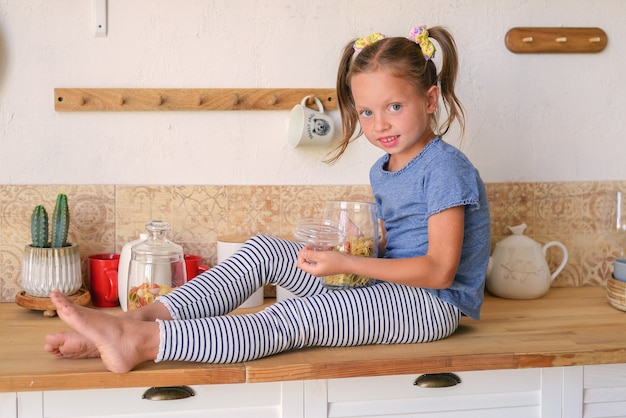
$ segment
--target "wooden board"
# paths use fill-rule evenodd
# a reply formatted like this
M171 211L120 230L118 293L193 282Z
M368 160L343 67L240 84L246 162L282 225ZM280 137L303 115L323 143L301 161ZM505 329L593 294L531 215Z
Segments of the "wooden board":
M508 300L487 295L480 322L464 317L457 332L444 340L422 344L373 345L357 347L309 348L287 352L250 362L223 365L176 362L145 362L128 374L107 373L99 359L71 360L55 358L42 349L46 334L69 329L57 318L42 318L41 314L20 307L12 303L0 304L0 391L24 391L149 386L159 386L277 381L466 371L622 363L626 363L626 314L608 304L606 289L600 287L586 288L553 288L543 298L532 300ZM115 314L122 311L118 308L97 308ZM249 313L262 308L249 308L237 312Z
M606 33L600 28L591 27L587 28L531 27L516 27L509 30L506 35L505 44L510 51L517 53L596 53L602 51L606 47L608 40Z
M290 110L307 96L312 96L306 102L317 110L312 97L318 97L326 110L333 110L337 108L335 88L294 88L258 89L231 88L217 89L187 88L188 89L167 88L54 88L54 107L56 111L172 111L176 110L189 111L224 110Z

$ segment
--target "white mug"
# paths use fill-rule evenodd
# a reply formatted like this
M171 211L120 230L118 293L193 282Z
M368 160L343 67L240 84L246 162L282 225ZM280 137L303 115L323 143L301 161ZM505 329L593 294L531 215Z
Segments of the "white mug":
M620 280L621 281L626 282L626 259L624 258L616 258L614 261L614 269L613 276L616 280Z
M331 116L324 113L324 108L320 100L316 97L313 98L318 107L317 111L306 106L306 102L312 96L306 96L300 104L293 106L290 116L288 131L288 142L292 147L305 146L325 146L332 142L335 131L334 122Z

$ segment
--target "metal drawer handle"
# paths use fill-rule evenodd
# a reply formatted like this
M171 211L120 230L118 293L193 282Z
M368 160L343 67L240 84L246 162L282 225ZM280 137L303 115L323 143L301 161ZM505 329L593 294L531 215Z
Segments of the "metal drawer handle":
M194 391L187 386L170 386L166 387L152 387L146 390L142 396L142 399L152 400L154 401L169 400L184 399L195 395Z
M414 385L419 386L425 388L436 388L449 387L454 386L461 383L461 379L457 375L453 373L437 373L433 374L425 374L421 375L414 380Z

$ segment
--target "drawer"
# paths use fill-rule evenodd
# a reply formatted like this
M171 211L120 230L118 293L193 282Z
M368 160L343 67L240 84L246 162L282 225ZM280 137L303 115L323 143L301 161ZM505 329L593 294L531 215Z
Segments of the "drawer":
M438 388L427 388L413 385L419 374L360 378L334 379L328 381L328 416L335 417L368 416L399 414L408 414L412 416L481 417L526 417L541 416L542 369L510 370L483 371L456 373L462 382L454 386Z
M100 389L92 390L52 391L43 393L44 417L95 417L186 417L221 417L219 418L248 416L263 417L282 417L282 384L278 382L267 383L190 386L196 395L184 399L172 400L149 400L141 398L147 388Z

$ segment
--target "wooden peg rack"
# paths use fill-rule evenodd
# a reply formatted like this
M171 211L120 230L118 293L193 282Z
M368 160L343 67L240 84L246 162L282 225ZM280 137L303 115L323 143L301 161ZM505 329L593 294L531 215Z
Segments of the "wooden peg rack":
M515 53L594 53L602 51L606 47L608 40L607 35L602 29L593 27L583 28L535 27L517 27L509 30L506 35L505 44L509 50Z
M168 111L181 110L185 111L196 110L289 110L295 105L300 103L307 96L311 96L307 102L308 106L315 104L313 97L317 97L323 104L325 110L333 110L337 108L335 89L308 89L304 88L264 89L203 89L199 88L181 89L176 88L168 89L138 88L54 88L55 111Z

